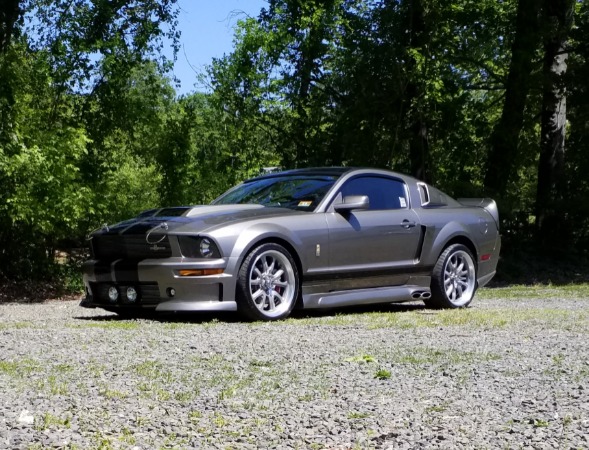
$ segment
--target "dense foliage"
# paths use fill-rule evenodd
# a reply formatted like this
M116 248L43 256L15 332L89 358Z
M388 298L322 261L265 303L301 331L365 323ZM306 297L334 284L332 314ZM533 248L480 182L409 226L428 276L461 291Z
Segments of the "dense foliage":
M171 62L162 57L164 46L178 44L176 0L7 0L0 5L0 279L48 279L56 276L56 251L83 247L86 234L103 223L111 223L157 205L205 203L236 182L267 167L280 166L286 168L323 165L363 165L392 168L427 180L456 196L491 196L498 200L503 220L504 254L532 245L550 255L560 252L584 258L589 247L589 158L585 157L589 132L589 94L587 90L589 46L589 6L581 0L451 0L270 0L257 18L245 18L237 23L233 52L212 62L200 79L210 87L204 92L178 97L168 76Z

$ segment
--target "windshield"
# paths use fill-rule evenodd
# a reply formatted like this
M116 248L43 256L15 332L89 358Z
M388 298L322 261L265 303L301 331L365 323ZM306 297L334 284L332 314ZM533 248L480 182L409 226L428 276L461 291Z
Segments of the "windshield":
M308 176L295 175L291 176L265 178L244 183L233 188L214 201L213 204L260 204L266 206L279 207L307 211L313 211L337 179L337 176Z

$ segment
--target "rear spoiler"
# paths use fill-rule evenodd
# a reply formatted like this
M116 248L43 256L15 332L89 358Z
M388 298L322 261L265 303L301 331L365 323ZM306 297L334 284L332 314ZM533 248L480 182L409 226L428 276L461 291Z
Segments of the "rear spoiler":
M472 207L479 207L485 209L493 218L497 226L497 229L499 229L499 215L498 208L496 203L493 199L489 198L458 198L457 201L461 204L465 206Z

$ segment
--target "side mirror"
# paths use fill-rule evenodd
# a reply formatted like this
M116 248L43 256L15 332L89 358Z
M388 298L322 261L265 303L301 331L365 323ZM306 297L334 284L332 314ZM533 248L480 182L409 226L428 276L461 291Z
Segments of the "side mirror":
M343 202L341 203L334 204L334 210L341 213L345 212L349 212L353 210L364 210L369 209L370 204L368 196L364 195L355 195L351 196L347 196L343 198Z

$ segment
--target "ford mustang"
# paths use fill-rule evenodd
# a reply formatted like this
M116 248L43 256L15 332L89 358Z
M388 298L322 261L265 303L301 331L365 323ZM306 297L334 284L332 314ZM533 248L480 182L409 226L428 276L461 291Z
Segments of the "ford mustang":
M385 170L337 167L292 170L267 174L245 181L226 192L209 205L169 207L145 211L134 218L93 232L90 239L91 257L82 267L86 294L80 306L97 307L130 317L147 311L238 311L249 320L275 320L287 317L294 308L324 308L421 300L429 307L456 308L469 306L477 289L489 282L495 273L500 249L499 217L496 202L486 198L456 200L427 184L409 176Z

